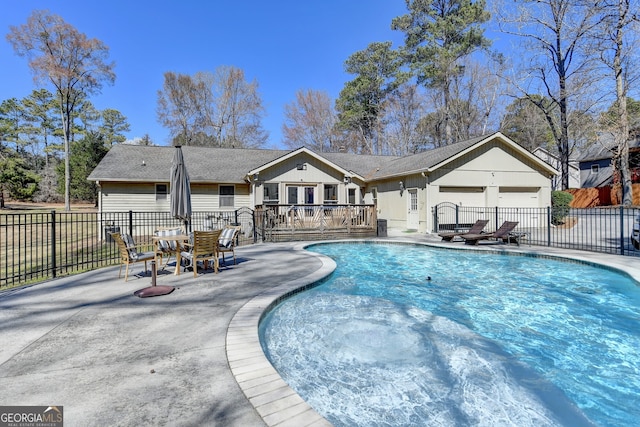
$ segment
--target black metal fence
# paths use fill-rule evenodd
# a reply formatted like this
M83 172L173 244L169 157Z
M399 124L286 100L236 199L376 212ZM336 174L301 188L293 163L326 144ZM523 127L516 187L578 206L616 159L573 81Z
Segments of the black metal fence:
M484 231L494 231L505 221L518 221L518 226L514 231L524 234L523 244L547 246L629 256L640 256L640 251L635 248L631 237L636 219L640 213L640 208L615 207L578 209L570 208L484 208L460 206L449 203L443 203L433 207L433 232L448 230L466 230L478 219L490 220Z
M115 264L119 262L119 253L115 244L109 233L116 232L131 234L137 244L151 245L154 232L157 228L184 226L180 221L175 219L167 212L137 212L87 213L50 211L52 212L5 214L0 215L0 289L45 280ZM235 211L213 212L194 212L192 219L188 226L190 230L200 230L221 228L228 224L237 224L241 226L238 244L242 245L255 242L254 211L248 208L242 208Z
M119 253L109 233L118 231L132 235L137 244L152 244L152 235L157 228L183 226L181 222L171 217L168 212L139 212L85 213L52 211L43 213L0 214L0 289L44 280L116 264L119 260ZM640 214L640 208L604 208L555 210L551 208L486 208L466 207L443 203L433 209L434 232L445 230L465 230L478 219L489 219L486 231L496 230L504 221L518 221L517 232L525 234L521 244L558 247L629 256L640 256L640 250L636 249L631 238L634 225L638 227L637 219ZM310 221L290 220L295 217L292 213L279 219L283 223L269 222L271 218L264 212L257 214L249 208L222 212L195 212L189 226L191 230L220 228L228 224L242 225L238 245L254 243L258 240L274 241L299 235L309 240L325 238L375 235L375 216L368 207L353 212L335 207L331 210L325 207L312 210L313 214L307 215ZM345 226L345 220L349 233L335 231ZM309 230L299 225L308 223L315 226Z

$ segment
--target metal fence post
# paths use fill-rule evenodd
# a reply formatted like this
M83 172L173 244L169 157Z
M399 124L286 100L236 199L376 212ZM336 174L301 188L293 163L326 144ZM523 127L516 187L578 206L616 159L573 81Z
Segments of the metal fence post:
M460 227L459 222L459 210L460 206L456 204L455 207L455 230L453 231L457 231Z
M252 210L252 220L253 238L253 242L254 244L257 243L257 232L256 225L257 227L256 220L256 215L255 210Z
M56 260L57 255L56 252L56 214L55 210L51 210L51 230L52 236L51 241L52 273L52 278L56 278L57 263Z
M624 230L624 216L625 210L623 205L620 205L620 211L619 215L620 219L620 255L624 255L625 240L624 235L625 235Z
M433 231L435 234L438 230L438 205L436 205L432 208L433 216Z
M131 210L127 213L129 213L128 223L129 229L129 233L132 237L133 235L133 211Z
M547 206L547 246L550 246L551 244L551 207Z

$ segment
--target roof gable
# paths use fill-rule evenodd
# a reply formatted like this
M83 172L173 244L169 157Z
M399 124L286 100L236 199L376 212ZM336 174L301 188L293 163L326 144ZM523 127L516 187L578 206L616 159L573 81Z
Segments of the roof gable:
M501 133L497 132L490 135L482 136L457 143L441 147L388 162L376 174L377 179L389 178L418 173L430 173L479 148L486 144L497 141L510 147L523 156L548 173L557 174L557 170L533 154Z
M267 163L249 171L246 175L253 176L267 169L285 161L305 154L331 167L346 176L354 176L363 179L363 177L358 173L353 170L349 170L330 160L310 150L305 147L301 147L272 160Z

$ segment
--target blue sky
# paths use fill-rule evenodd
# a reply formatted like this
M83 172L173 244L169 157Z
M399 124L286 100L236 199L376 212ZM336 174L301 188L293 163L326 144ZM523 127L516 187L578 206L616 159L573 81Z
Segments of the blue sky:
M0 17L0 101L14 97L20 99L30 94L35 88L26 58L16 56L6 38L10 25L23 25L33 10L46 9L58 15L89 37L101 40L110 48L110 57L115 63L116 83L102 88L102 94L91 98L97 109L114 108L125 114L132 128L126 136L130 139L149 134L156 145L170 144L168 131L156 121L157 91L162 88L164 73L168 71L190 74L200 71L213 71L220 66L233 66L243 69L248 80L256 80L267 112L263 125L270 135L266 148L281 148L284 105L294 100L296 91L306 89L326 91L333 99L337 98L345 83L354 77L344 73L343 64L350 55L376 41L393 41L396 47L402 43L403 35L390 29L391 19L406 12L404 0L244 0L185 0L181 1L115 0L96 2L81 0L3 0Z

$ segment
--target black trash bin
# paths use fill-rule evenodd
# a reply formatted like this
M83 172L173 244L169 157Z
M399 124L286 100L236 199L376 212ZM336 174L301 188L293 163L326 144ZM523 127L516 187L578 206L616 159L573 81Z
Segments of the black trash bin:
M114 240L110 233L120 233L120 227L105 227L105 241L111 243L115 242L114 241Z
M387 237L387 220L385 219L378 219L377 222L377 236L380 237Z

